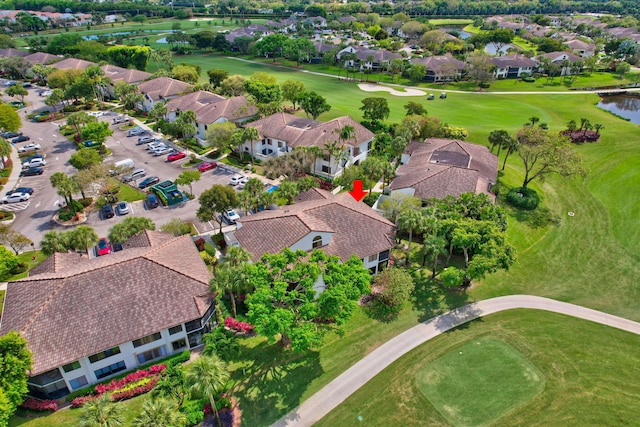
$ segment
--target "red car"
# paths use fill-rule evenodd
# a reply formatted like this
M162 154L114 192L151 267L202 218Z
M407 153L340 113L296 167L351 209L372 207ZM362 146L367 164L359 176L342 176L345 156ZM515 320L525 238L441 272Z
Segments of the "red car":
M186 153L184 152L175 152L173 153L172 153L167 156L167 160L168 162L172 162L186 157Z
M100 256L109 254L112 252L112 248L110 243L108 242L107 238L101 238L96 246L96 256Z
M217 167L217 163L213 162L203 162L198 166L198 170L201 172L204 172L213 169Z

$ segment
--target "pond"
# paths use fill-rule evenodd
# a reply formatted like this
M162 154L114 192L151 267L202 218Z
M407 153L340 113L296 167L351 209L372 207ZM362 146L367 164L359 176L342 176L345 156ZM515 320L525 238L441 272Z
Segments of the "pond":
M448 33L450 32L454 32L458 34L458 36L457 37L463 40L465 40L469 38L472 34L461 29L462 28L450 27L440 27L439 29L443 31Z
M625 95L615 95L613 96L608 96L602 97L600 102L597 105L597 107L629 120L633 123L640 124L640 97Z
M119 32L107 33L85 36L81 36L85 40L97 40L101 37L111 38L113 37L135 35L142 36L149 33L170 33L179 30L141 30L137 32Z

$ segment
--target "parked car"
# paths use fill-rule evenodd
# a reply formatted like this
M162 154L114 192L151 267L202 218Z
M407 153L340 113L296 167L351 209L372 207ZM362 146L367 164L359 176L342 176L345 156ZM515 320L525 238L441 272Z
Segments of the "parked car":
M30 194L26 193L12 193L12 194L4 196L0 201L4 204L26 201L30 199Z
M127 182L141 178L145 177L146 176L146 172L143 168L139 168L134 170L131 174L129 174L124 177L124 181Z
M186 157L186 153L184 152L175 152L173 153L168 155L167 157L167 161L170 162L176 161L178 160Z
M125 215L130 213L130 208L128 202L124 201L120 201L122 202L118 202L116 208L118 212L119 215Z
M173 148L169 147L163 147L153 150L153 152L152 152L154 156L159 156L172 153L175 151Z
M248 182L249 179L250 178L245 176L241 178L238 183L238 189L243 189L247 182Z
M53 92L52 90L39 90L38 93L39 96L44 97L50 96Z
M40 150L42 145L34 143L31 143L19 148L18 151L20 153L24 153L26 152Z
M151 151L155 150L157 148L164 147L168 146L162 142L155 141L147 144L147 147L145 147L146 150Z
M146 188L159 182L159 177L155 176L151 176L142 180L138 185L139 188L142 189Z
M226 221L230 224L235 224L238 219L239 221L240 217L234 210L228 210L223 213L223 217L225 221Z
M12 139L11 142L12 144L23 142L30 140L30 137L25 135L21 135L17 137Z
M137 145L145 144L146 143L150 143L156 141L156 139L152 136L141 136L143 137L139 137L138 140Z
M140 127L135 127L137 128L130 129L127 134L128 137L142 135L147 133L148 132L144 129Z
M88 140L90 141L85 141L80 144L85 148L97 148L101 146L102 144L102 143L95 141L94 141Z
M10 80L5 83L6 88L7 87L9 87L17 85L17 82L12 80Z
M44 169L40 167L36 167L27 169L21 171L19 175L20 177L41 175L44 173Z
M22 164L23 168L30 168L41 167L46 165L46 163L45 159L41 158L33 158L33 159L26 161Z
M29 89L34 87L33 84L29 83L23 83L22 86L24 88Z
M217 167L217 163L213 162L207 162L205 161L199 165L197 169L201 172L205 172L209 170L213 169Z
M148 194L145 200L145 203L148 209L153 209L158 207L159 205L159 201L158 197L154 194Z
M91 116L92 116L97 118L102 116L104 113L101 111L90 111L86 113Z
M107 239L107 238L102 237L99 241L95 248L95 249L96 256L101 256L109 254L113 251L111 245Z
M112 124L116 124L123 123L129 121L129 118L126 116L118 116L114 118L113 117Z
M34 189L30 187L19 187L7 192L6 195L8 196L14 193L26 193L30 195L31 195L34 193Z
M105 219L111 218L115 215L113 207L109 204L105 204L102 208L101 210L102 218Z
M1 134L0 135L1 136L6 139L9 139L17 137L22 135L24 134L20 131L15 132L13 131L7 131L9 132L4 132Z
M231 177L229 184L233 186L234 186L238 185L241 181L242 179L247 178L243 175L238 175L238 174Z

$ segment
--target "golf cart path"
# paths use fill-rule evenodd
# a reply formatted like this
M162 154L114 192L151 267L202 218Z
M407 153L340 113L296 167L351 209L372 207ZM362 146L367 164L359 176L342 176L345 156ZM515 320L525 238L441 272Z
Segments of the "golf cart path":
M548 311L587 320L640 335L640 323L602 312L563 302L537 296L519 295L511 295L484 300L461 307L419 324L388 341L362 359L273 425L275 427L312 426L375 376L403 355L427 341L447 331L467 322L501 311L522 308Z
M416 93L416 95L407 95L402 92L397 92L404 94L402 96L425 96L424 92L435 91L439 92L456 93L479 95L574 95L595 94L604 92L612 94L616 93L633 92L640 91L640 87L616 89L590 90L552 91L469 91L434 88L415 87L394 83L387 83L363 82L374 85L379 85L382 91L388 91L385 86L397 87L406 90L414 90L422 92L422 95ZM241 58L227 56L224 58L254 64L278 68L321 76L341 79L345 79L337 75L295 68L277 64L272 64Z

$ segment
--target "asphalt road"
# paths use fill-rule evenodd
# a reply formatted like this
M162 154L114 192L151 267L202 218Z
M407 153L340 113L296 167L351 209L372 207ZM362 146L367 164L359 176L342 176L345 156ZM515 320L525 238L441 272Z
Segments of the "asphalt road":
M26 108L18 111L23 117L22 133L32 139L27 142L16 144L16 148L32 142L41 144L40 153L46 156L45 174L38 176L20 178L16 186L32 187L35 191L30 200L26 202L4 205L2 209L14 211L16 218L12 227L31 239L37 245L41 241L44 234L50 230L64 231L69 228L52 221L63 199L50 184L50 176L57 171L72 175L77 171L67 162L76 149L76 145L58 132L59 122L36 123L26 120L26 114L47 109L43 97L38 96L35 88L30 90L25 100L31 104ZM112 154L104 160L109 164L128 158L133 160L136 168L144 168L147 176L157 176L162 180L167 179L174 180L183 170L182 165L188 161L188 157L175 162L166 162L167 155L154 157L145 150L144 145L136 146L137 137L126 137L127 132L119 129L121 125L110 125L115 132L105 143L112 150ZM132 203L130 216L143 216L152 219L158 227L177 217L193 223L200 233L210 232L218 227L216 222L201 223L195 216L199 203L194 199L181 206L165 207L148 210L142 201ZM193 184L193 192L196 196L215 184L228 184L233 173L220 167L202 174L201 180ZM86 224L94 228L99 236L106 236L113 225L123 220L124 216L117 215L104 221L95 209L88 213ZM98 119L111 122L113 115L104 115ZM11 101L11 97L3 96L4 101ZM139 180L129 183L137 187ZM225 230L233 227L227 226Z

